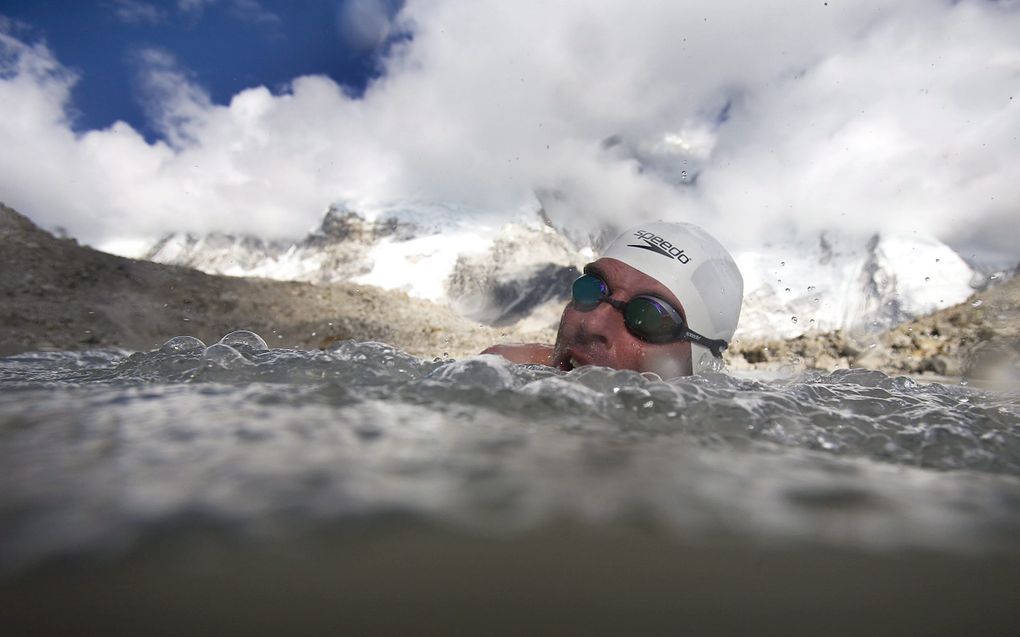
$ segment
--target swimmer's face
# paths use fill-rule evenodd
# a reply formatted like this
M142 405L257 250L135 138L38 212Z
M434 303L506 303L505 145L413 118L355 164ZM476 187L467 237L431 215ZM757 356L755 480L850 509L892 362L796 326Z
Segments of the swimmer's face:
M691 374L691 344L686 341L658 344L648 343L631 334L625 326L623 314L606 302L589 311L580 311L572 302L563 310L551 365L566 371L584 365L597 365L620 369L654 372L665 378ZM637 295L652 295L667 301L684 316L684 310L678 299L660 282L615 259L601 258L585 267L585 273L596 275L607 284L611 298L625 302Z

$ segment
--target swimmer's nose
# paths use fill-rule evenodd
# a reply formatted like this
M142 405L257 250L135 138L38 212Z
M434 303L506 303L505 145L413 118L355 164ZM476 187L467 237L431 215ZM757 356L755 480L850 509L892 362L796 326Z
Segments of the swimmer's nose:
M605 343L610 343L616 330L623 329L622 316L609 302L602 302L595 308L585 313L581 323L582 333L587 336L590 340Z

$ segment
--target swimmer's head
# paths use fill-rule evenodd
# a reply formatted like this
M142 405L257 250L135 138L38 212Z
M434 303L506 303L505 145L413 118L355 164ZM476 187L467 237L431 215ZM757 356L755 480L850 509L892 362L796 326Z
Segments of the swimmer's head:
M707 365L732 337L737 327L743 292L742 278L732 257L716 240L699 227L684 223L653 222L639 225L625 231L604 250L601 257L584 268L589 277L579 283L583 286L563 312L553 362L563 369L588 364L655 372L665 377L695 373ZM606 300L592 304L577 296L598 296L601 290ZM661 338L661 333L678 325L675 338Z

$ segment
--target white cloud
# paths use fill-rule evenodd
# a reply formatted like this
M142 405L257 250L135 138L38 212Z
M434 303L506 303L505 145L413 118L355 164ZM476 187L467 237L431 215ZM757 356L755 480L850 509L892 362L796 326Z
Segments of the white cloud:
M168 230L231 230L293 237L309 229L329 202L421 198L508 211L534 206L536 190L555 218L581 224L648 216L695 220L737 246L786 232L825 228L935 233L986 250L1015 250L1020 234L1017 223L1002 224L1020 209L1020 40L1020 6L972 1L837 2L723 3L710 1L513 3L434 0L408 3L389 29L411 31L413 38L394 47L384 62L385 74L357 99L323 76L298 78L284 95L257 86L238 94L227 105L216 105L167 56L148 51L143 76L152 114L168 143L148 144L124 123L83 135L72 134L65 115L73 80L42 46L29 47L7 35L3 50L17 67L0 79L0 199L90 242L155 234ZM205 4L199 0L179 0L181 9Z
M202 15L207 8L216 4L226 4L234 16L242 20L257 23L277 23L281 20L276 14L264 8L258 0L227 0L223 2L219 0L177 0L177 8L183 13L196 17Z
M266 9L256 0L232 0L231 4L231 9L235 16L247 21L259 23L276 23L280 22L280 18L274 13Z
M179 10L185 13L201 13L208 6L218 2L218 0L177 0L177 6Z
M137 0L112 0L110 6L115 17L124 22L130 24L157 24L165 21L167 16L165 11L150 3Z
M393 28L392 19L394 9L392 0L348 0L337 4L337 28L342 38L354 48L361 50L368 50L376 48L389 37Z

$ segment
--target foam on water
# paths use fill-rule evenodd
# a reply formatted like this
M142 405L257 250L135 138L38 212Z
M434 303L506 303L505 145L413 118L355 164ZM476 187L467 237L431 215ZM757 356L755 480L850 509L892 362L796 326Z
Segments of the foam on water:
M0 498L2 573L22 571L56 556L101 554L136 545L169 529L211 525L239 538L387 518L395 513L472 533L511 534L566 520L588 525L645 525L692 541L724 535L755 542L810 543L876 550L918 548L956 553L1020 552L1020 396L928 383L858 369L770 382L718 374L666 382L653 375L591 367L564 373L548 368L513 365L495 356L426 361L383 344L343 342L326 351L273 350L251 332L234 332L210 347L190 336L175 337L157 351L131 354L109 350L26 354L0 360L0 463L6 475Z

